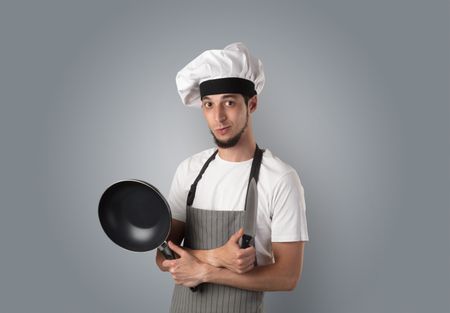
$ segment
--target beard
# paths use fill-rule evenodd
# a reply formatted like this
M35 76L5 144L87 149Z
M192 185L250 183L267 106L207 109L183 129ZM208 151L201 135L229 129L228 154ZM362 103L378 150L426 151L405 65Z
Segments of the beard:
M235 146L239 141L242 135L247 127L248 123L248 116L249 118L248 112L247 112L245 125L242 128L236 135L231 138L227 140L221 140L216 137L212 131L210 131L212 135L217 146L221 148L230 148Z

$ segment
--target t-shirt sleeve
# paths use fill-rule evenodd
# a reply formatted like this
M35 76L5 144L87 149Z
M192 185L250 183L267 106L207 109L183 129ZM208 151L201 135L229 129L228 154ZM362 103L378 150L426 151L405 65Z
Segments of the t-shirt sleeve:
M272 206L273 210L272 217L272 234L271 236L272 242L309 241L307 226L306 215L306 207L305 203L304 190L299 177L294 169L281 177L275 186Z
M184 167L182 162L178 167L173 178L170 189L168 198L168 202L171 210L172 218L180 221L185 222L186 220L186 202L188 191L189 191L186 186L183 182L183 177L185 177L185 173L182 172Z

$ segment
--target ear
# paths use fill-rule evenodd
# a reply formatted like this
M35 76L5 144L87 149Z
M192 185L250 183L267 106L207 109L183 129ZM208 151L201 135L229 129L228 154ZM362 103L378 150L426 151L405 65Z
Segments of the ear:
M256 95L251 98L250 98L248 102L248 106L250 113L252 113L256 110L258 102L257 99L257 95Z

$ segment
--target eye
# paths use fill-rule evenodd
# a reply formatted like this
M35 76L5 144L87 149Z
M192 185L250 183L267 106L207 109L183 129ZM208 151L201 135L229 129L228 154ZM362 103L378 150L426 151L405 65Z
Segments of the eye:
M227 106L232 106L236 103L234 101L228 100L225 102L226 107Z
M210 102L204 102L203 101L202 106L206 108L211 108L212 107L212 103Z

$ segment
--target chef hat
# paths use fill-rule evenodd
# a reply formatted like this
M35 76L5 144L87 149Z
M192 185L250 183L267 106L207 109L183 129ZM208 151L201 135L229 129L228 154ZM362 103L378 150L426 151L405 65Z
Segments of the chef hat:
M261 92L263 88L265 79L264 75L262 62L250 54L247 48L240 41L227 46L222 50L209 50L205 51L198 56L177 73L176 78L177 89L183 103L188 106L201 107L201 100L203 96L214 94L231 93L238 93L250 97Z

